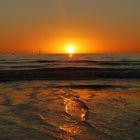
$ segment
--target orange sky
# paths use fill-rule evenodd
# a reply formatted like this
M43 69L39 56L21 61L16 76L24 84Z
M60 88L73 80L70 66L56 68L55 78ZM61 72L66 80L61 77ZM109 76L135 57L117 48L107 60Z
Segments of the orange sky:
M16 0L12 3L11 0L0 2L0 10L1 8L0 17L1 15L0 24L0 53L38 53L39 49L41 49L43 53L66 53L66 48L68 44L72 44L75 48L75 53L108 53L131 52L140 52L140 11L139 6L140 2L136 0L123 0L114 1L106 0L106 2L103 0L98 1L92 0L76 0L78 1L72 0L60 0L58 3L58 0L45 0L47 1L42 0L26 1L28 0L20 1Z

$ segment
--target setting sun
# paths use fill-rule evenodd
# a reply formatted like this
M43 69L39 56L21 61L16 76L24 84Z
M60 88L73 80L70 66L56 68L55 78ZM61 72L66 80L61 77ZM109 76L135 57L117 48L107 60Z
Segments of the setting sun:
M70 54L74 53L75 49L73 48L76 48L72 45L68 45L67 48L67 52Z

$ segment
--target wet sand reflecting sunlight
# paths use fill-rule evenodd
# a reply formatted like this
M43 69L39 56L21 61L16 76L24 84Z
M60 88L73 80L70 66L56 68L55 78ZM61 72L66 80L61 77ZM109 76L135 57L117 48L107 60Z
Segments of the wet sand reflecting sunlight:
M129 90L121 87L125 82L124 81L120 82L114 82L113 85L121 85L120 87L107 89L98 89L91 88L87 88L83 85L90 84L95 84L94 80L90 82L75 81L77 82L71 81L67 82L63 81L55 82L57 81L48 82L42 81L22 82L6 83L0 84L0 125L1 139L18 140L20 136L22 140L26 139L38 140L46 138L50 140L60 139L65 140L73 140L77 139L84 140L102 139L105 140L116 139L116 140L124 138L125 139L139 139L140 135L139 136L140 126L139 124L140 120L140 94L139 87L135 88L140 85L135 82L135 87L131 87ZM68 97L77 97L87 105L89 109L89 115L87 121L83 122L78 119L71 116L64 111L64 103L61 96ZM71 85L80 85L75 88L71 88ZM101 85L104 84L96 81L96 84ZM106 82L107 85L112 83ZM84 88L81 88L82 84Z

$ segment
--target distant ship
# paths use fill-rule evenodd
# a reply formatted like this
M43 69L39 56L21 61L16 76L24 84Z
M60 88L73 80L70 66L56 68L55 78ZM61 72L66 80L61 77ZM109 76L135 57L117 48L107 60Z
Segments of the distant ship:
M41 55L41 47L39 50L39 55Z

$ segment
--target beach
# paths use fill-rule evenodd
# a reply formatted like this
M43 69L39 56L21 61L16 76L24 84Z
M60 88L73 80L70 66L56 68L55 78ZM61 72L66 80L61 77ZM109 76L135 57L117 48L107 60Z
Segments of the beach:
M0 140L140 140L140 0L0 0Z
M18 55L5 56L1 56L0 65L1 68L0 73L0 140L41 140L86 140L140 140L140 74L139 55L132 55L131 57L126 55L117 56L111 55L102 55L98 56L90 55L78 56L79 60L73 57L74 60L69 60L66 55L52 56L24 56ZM64 107L64 102L62 97L72 98L76 98L83 102L89 109L88 119L84 122L66 113Z
M5 140L19 140L19 138L22 140L29 139L33 140L46 139L52 140L59 139L65 140L74 139L86 140L101 139L105 140L116 139L124 140L122 139L138 140L140 137L139 133L140 129L140 101L139 103L140 97L140 88L138 82L137 85L139 87L131 87L130 89L126 89L119 87L105 88L105 85L103 88L99 88L106 83L98 84L100 87L95 89L91 87L86 87L85 85L93 84L98 82L96 81L86 82L76 81L70 82L58 81L60 82L54 81L49 82L43 81L34 81L30 82L12 82L1 84L0 85L1 92L0 95L0 139ZM73 96L78 97L89 107L90 116L86 122L82 122L70 116L65 113L64 108L63 101L60 96L73 97ZM70 85L78 85L73 89ZM118 85L118 82L114 83L114 85ZM121 84L124 85L123 81Z

